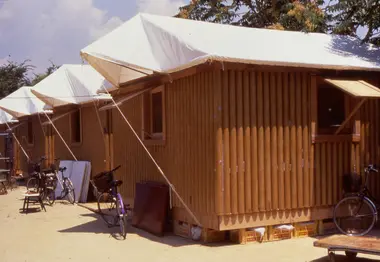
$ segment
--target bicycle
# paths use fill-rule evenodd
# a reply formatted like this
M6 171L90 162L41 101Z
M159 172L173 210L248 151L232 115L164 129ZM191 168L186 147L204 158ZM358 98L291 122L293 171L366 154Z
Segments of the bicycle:
M48 169L41 171L40 167L42 162L47 159L45 157L41 157L41 158L38 162L33 164L34 166L34 171L31 178L27 181L27 189L33 191L42 193L42 199L48 201L49 205L53 205L56 199L63 199L66 197L71 204L75 204L75 193L73 184L69 177L64 177L64 171L68 168L64 167L61 167L57 169L55 164L51 164L50 169ZM56 198L55 193L57 185L59 180L58 176L58 172L61 172L62 179L61 186L62 184L62 189L60 197ZM56 162L60 159L55 159Z
M66 167L59 167L58 170L60 173L61 171L62 183L61 182L62 187L61 194L57 199L61 200L67 197L67 200L70 202L68 203L74 204L75 202L75 193L73 184L69 177L67 177L64 175L64 171L68 170L67 169ZM59 179L56 172L56 179L59 180Z
M364 170L365 178L364 186L360 188L357 192L350 192L341 200L337 204L334 208L333 215L333 219L336 226L341 233L350 236L362 236L368 234L372 229L377 221L378 211L380 207L368 188L368 178L370 173L379 171L372 165L368 165Z
M41 166L42 162L46 160L46 157L42 156L39 161L35 163L29 163L33 165L33 171L30 178L27 182L27 190L30 192L36 192L40 193L43 201L47 201L50 206L54 205L55 199L55 191L56 183L54 171L52 168L43 170L41 170Z
M118 180L114 180L113 173L121 167L120 165L115 168L109 171L103 172L95 176L93 180L89 180L93 186L95 196L99 196L97 198L98 212L109 227L116 226L120 226L121 235L125 240L126 236L127 215L126 211L130 209L128 204L124 206L122 198L120 194L116 188L122 185L122 181Z

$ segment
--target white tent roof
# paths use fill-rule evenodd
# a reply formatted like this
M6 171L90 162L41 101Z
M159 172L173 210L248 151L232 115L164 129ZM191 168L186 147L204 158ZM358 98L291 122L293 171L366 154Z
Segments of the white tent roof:
M18 120L14 118L14 117L3 110L0 109L0 124L11 123L17 123L18 121Z
M139 14L85 48L81 52L82 57L86 60L109 81L118 87L120 84L155 73L172 73L210 60L236 62L263 65L292 66L344 70L373 70L380 71L380 50L370 45L361 45L357 39L347 36L330 35L318 33L308 33L263 29L259 29L219 24L146 14Z
M99 94L96 92L104 91L103 89L105 78L89 65L72 65L67 64L63 65L53 73L34 86L31 90L33 94L49 105L53 107L61 106L69 104L83 104L94 101L101 100L110 100L111 96L107 94Z
M36 97L31 91L31 87L23 86L14 92L0 100L0 108L8 113L13 116L17 118L24 116L36 114L45 112L48 113L52 113L51 107L45 105L45 103Z

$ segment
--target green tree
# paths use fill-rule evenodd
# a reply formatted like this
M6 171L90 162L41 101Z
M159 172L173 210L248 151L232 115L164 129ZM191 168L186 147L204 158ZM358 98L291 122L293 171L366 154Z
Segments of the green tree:
M223 0L192 0L189 4L182 7L176 17L219 23L230 24L259 28L269 28L281 30L287 30L313 32L326 32L328 29L328 23L330 16L326 15L322 7L324 0L235 0L231 1Z
M333 14L333 20L334 24L332 32L338 34L350 35L358 38L362 40L362 42L369 42L380 45L380 0L342 0L330 5L327 9L328 12ZM364 35L360 35L359 31L365 32Z
M50 61L51 65L46 69L45 73L38 74L34 74L34 77L31 83L31 85L35 85L51 74L59 68L60 67L54 64L54 63Z
M9 61L6 64L0 65L0 99L6 96L23 86L27 86L31 84L28 74L34 69L33 65L29 64L30 60L25 60L24 62L20 63Z

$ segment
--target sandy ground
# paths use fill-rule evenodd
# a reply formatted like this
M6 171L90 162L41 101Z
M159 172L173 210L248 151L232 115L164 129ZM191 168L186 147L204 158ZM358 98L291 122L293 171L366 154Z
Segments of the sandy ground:
M314 238L294 239L269 243L241 245L221 244L213 246L202 246L196 243L174 236L166 236L162 238L155 237L149 234L131 227L125 240L117 240L112 235L118 228L109 229L98 216L87 209L76 205L74 206L60 202L56 203L53 207L47 206L47 212L35 212L27 214L19 213L23 203L21 195L23 187L6 195L0 195L0 262L8 262L81 261L172 261L180 262L184 261L258 261L262 262L269 261L289 261L293 262L300 261L329 261L326 256L327 250L313 247ZM375 261L376 257L365 256L359 254L360 259L355 261ZM346 261L343 255L337 257L337 261Z

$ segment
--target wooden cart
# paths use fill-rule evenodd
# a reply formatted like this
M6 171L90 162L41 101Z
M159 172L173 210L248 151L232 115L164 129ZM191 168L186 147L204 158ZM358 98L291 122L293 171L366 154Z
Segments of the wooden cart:
M372 237L358 237L342 235L334 235L315 241L314 244L315 247L327 248L330 261L335 262L335 256L334 251L344 251L347 257L351 259L355 258L359 252L360 253L374 255L380 255L380 238Z

